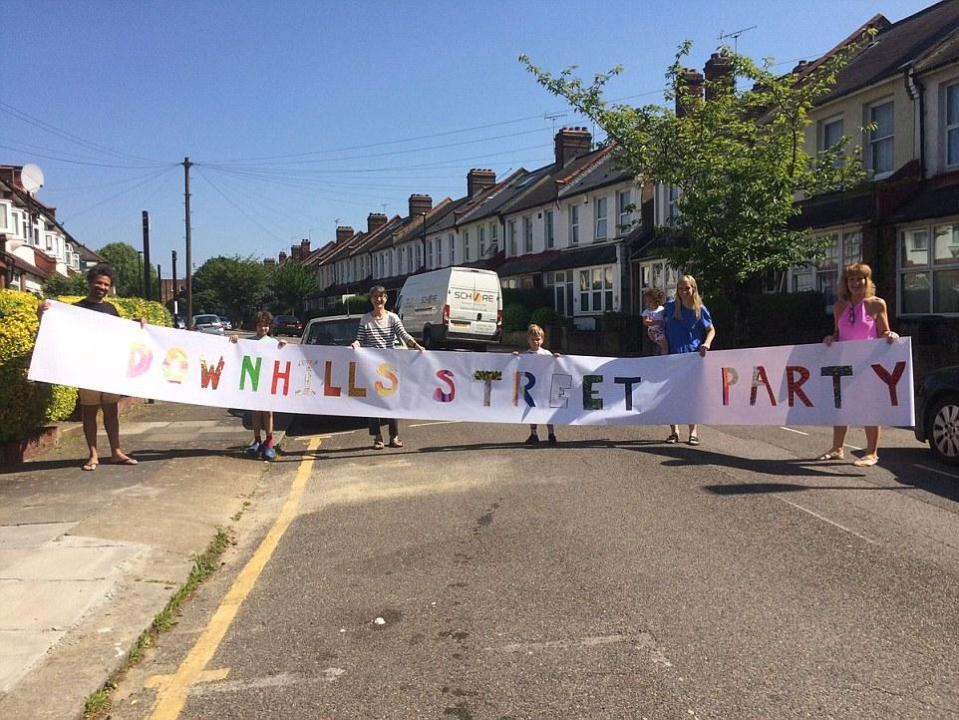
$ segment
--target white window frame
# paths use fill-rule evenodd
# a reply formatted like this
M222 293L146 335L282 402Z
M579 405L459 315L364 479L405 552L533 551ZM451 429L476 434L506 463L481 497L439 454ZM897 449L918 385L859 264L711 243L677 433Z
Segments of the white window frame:
M569 240L569 246L575 246L579 244L579 205L575 204L570 204L568 208Z
M448 237L448 241L449 255L450 265L455 265L455 235L451 232Z
M575 315L595 316L603 313L616 311L618 303L618 294L616 264L605 265L576 268L574 274ZM585 272L589 287L584 290L581 283ZM599 295L599 309L596 308L596 295ZM596 288L597 278L600 283L600 287Z
M943 108L942 118L943 134L943 157L944 167L952 169L959 167L959 109L957 109L956 115L950 124L949 111L949 92L954 92L957 97L957 105L959 105L959 82L954 82L944 86L942 94ZM954 138L954 159L950 164L950 138Z
M523 251L525 255L533 252L533 239L532 216L523 216Z
M10 207L8 204L0 202L0 230L8 230L8 220L10 213Z
M617 191L617 197L618 225L616 235L627 234L632 225L632 188Z
M518 255L518 247L516 233L516 219L510 219L507 224L508 241L509 247L509 253L512 258Z
M433 245L432 241L427 241L426 246L426 263L428 269L433 269Z
M844 133L844 116L840 114L819 121L817 131L817 147L820 152L828 150L835 146L841 139ZM839 137L832 144L827 144L828 129L838 124L839 128Z
M814 238L833 236L834 248L826 248L827 257L835 257L835 269L823 266L821 258L812 258L808 263L791 267L787 275L787 292L818 291L826 295L826 304L823 309L827 314L832 312L833 305L838 292L838 282L844 267L849 264L862 261L862 228L858 226L843 226L815 233ZM805 287L799 287L799 282L804 282Z
M463 247L463 262L470 262L471 258L470 249L470 234L468 230L464 232Z
M895 169L895 107L894 100L890 98L867 104L865 111L865 118L866 124L872 123L873 113L877 109L889 106L892 119L892 126L890 134L879 136L874 135L879 129L868 131L866 139L866 155L867 159L866 166L868 171L873 179L882 179L892 174ZM878 172L875 167L876 157L876 148L884 143L890 143L890 168Z
M489 250L490 256L498 252L498 222L491 222L489 225L490 233L489 232L490 239Z
M486 249L486 227L482 225L478 227L478 259L485 257Z
M663 290L668 298L674 297L679 278L679 271L669 265L668 261L662 258L640 261L640 291L653 287Z
M546 210L544 213L544 238L545 250L554 249L555 244L554 214L552 210Z
M929 315L948 317L959 317L959 312L947 312L936 306L936 274L959 270L959 263L952 264L946 263L937 264L935 258L937 231L948 227L952 229L955 244L949 245L956 248L955 253L959 256L959 241L955 240L959 232L959 217L938 219L934 222L919 223L907 225L897 228L896 250L897 264L897 315L901 317L919 317ZM928 294L927 309L922 311L907 311L903 306L905 276L927 274ZM920 251L925 254L925 263L905 267L903 261L903 245L907 233L913 233L917 231L926 231L926 248Z
M604 196L598 196L594 198L593 206L594 212L594 242L608 239L608 199Z

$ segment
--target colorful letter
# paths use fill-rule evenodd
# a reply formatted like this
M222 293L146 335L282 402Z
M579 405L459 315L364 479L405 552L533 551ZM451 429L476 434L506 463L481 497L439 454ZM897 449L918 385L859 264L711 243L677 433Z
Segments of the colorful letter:
M249 376L253 392L257 391L261 368L262 358L257 357L254 364L250 356L244 355L241 368L240 389L244 391L246 377Z
M739 379L738 372L733 368L722 367L722 374L723 396L723 406L730 406L730 388L734 385L738 383Z
M446 393L440 388L434 389L434 400L438 402L445 403L452 402L455 397L455 385L453 381L454 373L446 369L441 369L436 372L436 377L442 382L447 383L450 392Z
M167 381L171 383L180 384L186 377L188 370L188 359L184 350L175 347L168 350L162 365L164 375Z
M513 405L518 406L520 392L522 389L523 397L528 407L535 407L535 403L529 391L536 383L536 378L532 373L525 371L516 371L514 378L514 388ZM520 380L524 375L527 381L525 385L521 387Z
M891 406L898 407L897 385L905 369L906 365L905 361L899 361L896 365L891 375L884 367L879 364L874 364L871 366L874 371L887 386L889 391Z
M614 377L614 383L620 384L624 384L625 400L625 409L630 412L633 408L633 401L632 396L634 384L639 384L641 381L641 377Z
M776 400L772 389L768 380L767 374L763 366L754 366L753 376L750 394L750 405L755 407L757 399L758 389L760 384L764 386L767 391L771 406L776 407Z
M296 395L314 396L315 392L312 386L313 373L314 367L317 361L306 361L302 360L298 362L298 367L305 367L304 383L301 389L296 390Z
M282 379L283 383L283 389L282 396L288 395L292 362L286 360L284 372L280 372L281 361L275 359L271 388L271 394L276 395L278 382Z
M603 382L603 375L583 375L583 382L582 397L584 410L599 410L603 408L603 402L601 398L595 397L593 387L594 384L598 384Z
M330 397L337 397L341 395L341 388L332 384L332 361L325 361L324 378L324 395Z
M225 364L223 357L221 356L216 366L208 365L205 359L201 359L201 388L206 388L211 385L213 390L217 390L221 374Z
M389 363L381 363L377 369L377 373L391 382L389 388L377 380L374 384L375 389L379 396L384 397L389 397L395 394L398 390L399 380L396 374L396 368Z
M821 376L831 376L833 379L834 402L837 409L841 409L842 405L841 386L841 377L854 375L852 366L827 366L821 368Z
M804 391L801 387L810 377L810 372L807 368L800 366L786 366L787 393L788 403L789 407L793 407L795 399L797 396L806 407L813 407L812 403ZM799 380L794 377L797 374L799 375Z
M554 373L551 381L549 406L552 408L568 408L568 397L566 393L572 386L572 376L567 374Z
M484 406L489 407L491 404L491 392L492 382L502 380L502 372L490 370L478 370L474 372L474 379L484 382Z
M348 397L367 397L367 389L362 387L357 387L355 382L356 378L356 372L357 362L351 361L349 364L348 391Z
M136 377L145 373L149 368L152 362L152 354L148 347L140 343L132 343L128 361L128 378Z

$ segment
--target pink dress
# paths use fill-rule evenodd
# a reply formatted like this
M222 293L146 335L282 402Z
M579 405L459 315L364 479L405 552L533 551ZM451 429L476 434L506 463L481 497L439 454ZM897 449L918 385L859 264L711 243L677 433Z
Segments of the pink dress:
M874 339L878 338L875 319L866 312L864 300L854 303L847 303L838 320L838 341L848 341Z

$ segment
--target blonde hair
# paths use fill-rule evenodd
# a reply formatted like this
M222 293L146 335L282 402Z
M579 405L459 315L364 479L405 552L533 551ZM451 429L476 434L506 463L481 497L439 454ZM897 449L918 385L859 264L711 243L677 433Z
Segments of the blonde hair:
M642 297L644 300L648 299L658 305L662 305L665 300L665 293L662 289L654 287L648 287L642 291Z
M838 297L843 300L848 302L851 298L848 286L848 278L852 275L859 275L864 278L866 287L864 297L869 298L875 296L875 285L872 279L872 272L871 267L867 264L859 262L851 264L845 267L841 275L839 286L837 290Z
M679 284L685 281L692 289L692 295L693 309L697 320L699 320L701 315L702 301L698 289L698 285L694 277L689 275L684 275L679 277L677 284L677 292L674 313L674 318L679 321L682 317L682 300L679 295L678 290Z
M527 331L527 335L536 337L545 338L545 333L543 329L537 324L529 324Z

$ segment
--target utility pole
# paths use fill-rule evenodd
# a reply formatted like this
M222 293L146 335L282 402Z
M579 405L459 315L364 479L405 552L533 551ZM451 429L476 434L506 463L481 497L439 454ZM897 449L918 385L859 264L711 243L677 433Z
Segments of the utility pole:
M185 271L186 285L187 318L186 321L188 330L193 322L192 292L192 257L191 234L190 189L190 180L189 171L192 164L188 156L184 160L183 165L184 169L185 209L186 273Z
M157 301L163 304L162 277L161 266L158 262L156 267L157 273Z
M151 300L151 287L150 270L151 266L149 244L149 213L145 209L142 213L143 254L144 272L144 280L143 284L144 296L145 300Z
M173 311L174 315L179 315L178 300L177 271L177 254L176 250L172 250L172 279L173 291L172 295L173 303Z

